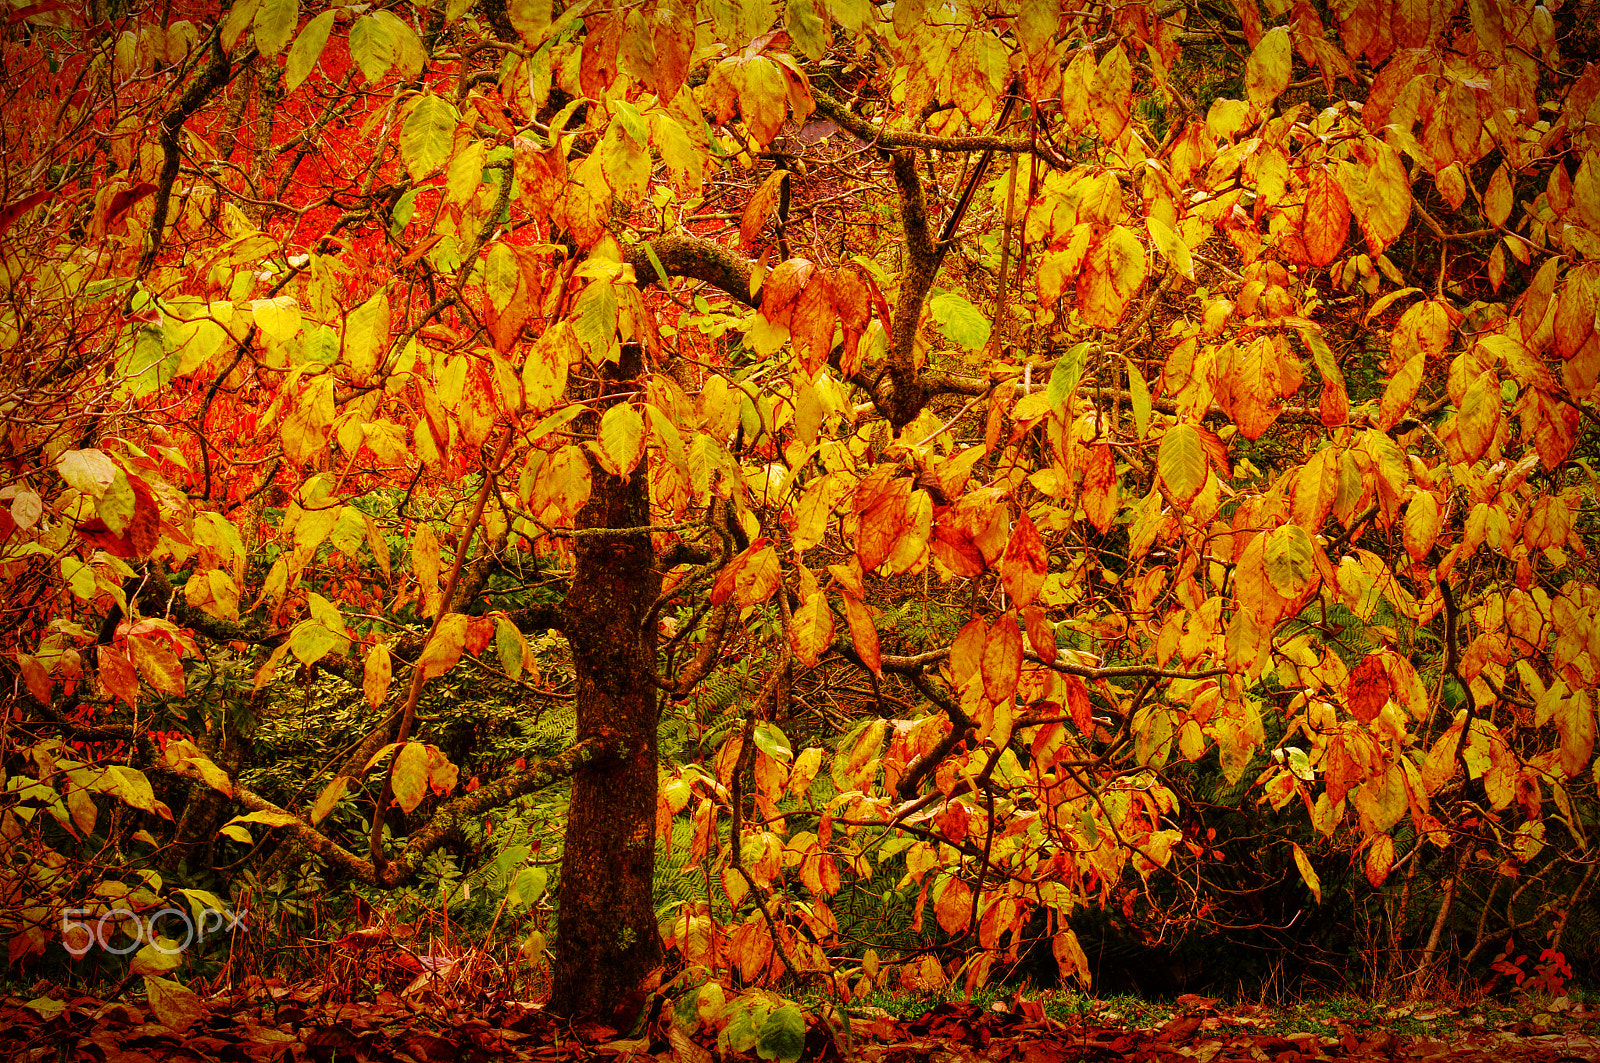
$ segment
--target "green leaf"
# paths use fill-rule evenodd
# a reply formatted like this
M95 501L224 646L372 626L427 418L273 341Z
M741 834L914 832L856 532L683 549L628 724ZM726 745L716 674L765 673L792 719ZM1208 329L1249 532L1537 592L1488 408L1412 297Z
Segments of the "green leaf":
M459 117L455 107L443 98L430 94L419 97L401 127L399 142L401 155L413 180L419 182L440 167L450 155L453 136Z
M293 34L299 18L299 0L261 0L254 16L255 43L260 55L267 57L276 56L288 42Z
M991 329L990 321L971 303L961 296L954 293L945 292L933 297L929 302L929 309L946 338L967 350L979 350L988 342Z
M805 1032L804 1018L798 1006L792 1003L786 1003L772 1012L762 1026L757 1046L757 1055L763 1059L775 1059L788 1063L798 1060L804 1048Z
M1314 363L1326 384L1344 386L1344 378L1336 357L1319 330L1314 328L1299 328L1298 333L1303 343L1312 354Z
M1046 390L1046 396L1049 407L1053 410L1061 410L1080 381L1089 345L1086 341L1075 345L1058 359L1052 371Z
M649 141L648 129L636 106L625 101L617 100L611 103L614 114L614 124L618 124L633 141L635 146L641 148L646 147Z
M1161 481L1175 503L1185 505L1199 494L1206 481L1206 456L1198 430L1193 424L1180 423L1167 430L1158 448L1157 466Z
M316 16L301 30L287 56L285 73L286 91L291 93L301 85L316 67L328 39L335 17L335 11L329 10Z
M349 643L349 638L334 632L317 620L309 619L298 623L291 634L287 644L291 653L306 666L314 663L330 653L342 653Z
M831 42L829 21L826 13L820 10L816 0L788 0L786 16L786 26L791 38L795 51L812 60L820 60L826 53Z
M181 350L168 344L166 329L147 327L138 330L131 345L118 361L116 371L120 381L122 396L130 398L141 398L151 394L174 377L181 358Z
M1152 409L1152 401L1149 389L1142 375L1131 360L1124 358L1125 364L1127 368L1131 406L1135 424L1136 438L1143 439L1148 432Z
M496 649L505 673L514 680L519 679L522 673L525 642L522 634L513 622L504 616L496 618L496 628L495 637Z
M368 82L377 83L394 64L396 56L396 42L394 38L394 20L379 19L375 14L367 14L356 20L351 28L349 36L349 50Z
M766 721L759 721L754 728L754 741L759 750L776 760L787 762L792 758L792 747L788 739L776 724Z
M506 894L508 904L525 908L531 907L545 893L548 883L548 873L542 868L522 868L517 874Z
M758 1044L764 1020L770 1016L772 1006L769 1002L758 997L742 996L729 1001L724 1014L728 1021L718 1038L719 1047L723 1045L737 1053L747 1052Z

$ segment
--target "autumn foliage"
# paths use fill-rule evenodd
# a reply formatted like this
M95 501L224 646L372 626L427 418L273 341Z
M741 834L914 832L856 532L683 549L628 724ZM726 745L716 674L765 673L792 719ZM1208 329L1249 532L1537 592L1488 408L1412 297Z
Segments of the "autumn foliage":
M465 825L549 786L572 785L553 949L554 1009L628 1019L659 986L702 994L811 981L846 997L886 983L980 986L1045 950L1061 975L1090 980L1073 913L1103 907L1144 925L1195 927L1314 909L1387 905L1389 962L1419 987L1517 933L1560 939L1593 895L1600 662L1593 455L1600 365L1600 76L1581 6L1486 0L1081 4L662 0L604 6L528 0L337 6L298 0L150 3L14 7L4 35L0 577L0 667L8 680L0 915L13 965L51 958L68 908L231 903L183 877L225 837L375 890L407 886ZM437 683L512 682L530 699L558 696L548 671L572 675L573 745L512 764L452 761L420 706ZM252 785L249 724L317 682L361 692L362 732L296 796ZM715 742L661 757L659 728L735 672L744 686ZM834 909L868 891L909 921L881 942ZM692 899L656 903L651 880L669 856L705 880ZM843 719L807 707L802 691L838 679L867 690ZM895 627L907 600L937 605L949 627ZM146 956L152 1003L176 982Z

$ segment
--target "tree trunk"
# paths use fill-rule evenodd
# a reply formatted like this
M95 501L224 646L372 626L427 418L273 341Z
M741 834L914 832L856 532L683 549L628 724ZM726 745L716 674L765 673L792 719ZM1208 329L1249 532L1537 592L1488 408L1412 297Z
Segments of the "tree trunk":
M576 566L565 609L565 629L575 659L577 740L610 732L626 747L622 760L606 759L585 767L574 776L558 896L558 929L551 1012L569 1016L592 1016L624 1030L634 1022L664 955L652 903L657 789L657 702L648 667L653 664L655 636L641 627L661 588L650 535L642 533L630 536L581 536L576 539ZM592 496L575 521L578 529L638 527L649 523L646 471L643 461L625 480L594 467ZM608 380L629 381L640 372L639 349L629 345Z

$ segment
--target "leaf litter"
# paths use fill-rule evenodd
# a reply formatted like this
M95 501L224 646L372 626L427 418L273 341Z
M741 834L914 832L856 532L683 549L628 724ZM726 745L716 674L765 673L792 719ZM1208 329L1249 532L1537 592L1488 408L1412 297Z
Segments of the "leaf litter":
M821 1020L809 1012L800 1059L870 1063L1013 1061L1020 1063L1296 1063L1327 1060L1434 1061L1438 1063L1589 1063L1600 1058L1600 1027L1594 1007L1560 998L1550 1007L1494 1014L1427 1003L1364 1009L1358 1017L1305 1007L1288 1011L1185 994L1170 1008L1140 1007L1140 1017L1157 1020L1136 1027L1110 1005L1080 1000L1083 1009L1064 1018L1047 1013L1045 998L1017 994L989 1004L944 1001L913 1017L897 1018L880 1008L853 1009L847 1022ZM182 1032L158 1020L156 1007L48 990L31 1001L15 995L0 1001L0 1059L28 1063L47 1060L141 1063L172 1060L227 1063L515 1061L550 1063L592 1059L695 1063L778 1057L765 1045L743 1054L718 1045L714 1028L690 1034L673 1024L671 1007L658 1007L638 1031L619 1031L597 1023L571 1023L547 1014L540 1006L513 1000L474 1000L442 984L440 990L379 991L371 1001L336 1000L325 984L287 985L256 981L247 989L200 997Z

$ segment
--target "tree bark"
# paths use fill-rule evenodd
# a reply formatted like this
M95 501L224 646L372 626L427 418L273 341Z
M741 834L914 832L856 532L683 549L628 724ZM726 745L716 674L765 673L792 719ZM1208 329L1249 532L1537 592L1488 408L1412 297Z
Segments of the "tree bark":
M556 955L550 1011L559 1015L595 1017L623 1030L631 1026L659 972L663 954L653 904L657 778L657 691L650 679L656 638L643 624L661 588L649 533L625 536L586 536L576 539L576 563L563 624L572 649L576 676L577 740L613 734L622 747L621 756L589 764L574 775L560 880ZM594 467L592 495L574 522L579 529L639 527L649 523L646 470L643 462L623 479ZM618 365L607 371L607 390L631 389L643 361L638 348L628 344Z

